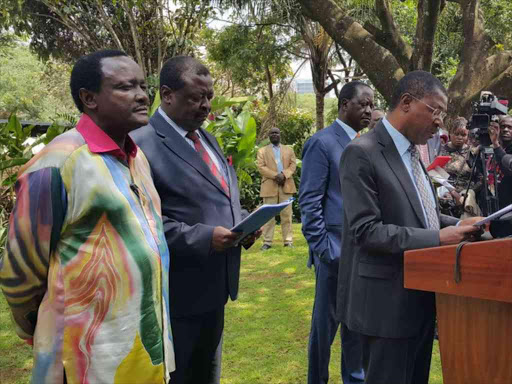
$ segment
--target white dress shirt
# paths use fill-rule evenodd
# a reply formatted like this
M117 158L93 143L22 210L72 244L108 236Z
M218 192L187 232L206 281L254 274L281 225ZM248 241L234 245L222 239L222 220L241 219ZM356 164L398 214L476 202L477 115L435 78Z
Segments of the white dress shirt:
M357 136L357 133L353 128L346 124L338 118L337 117L336 121L344 130L347 134L352 142Z

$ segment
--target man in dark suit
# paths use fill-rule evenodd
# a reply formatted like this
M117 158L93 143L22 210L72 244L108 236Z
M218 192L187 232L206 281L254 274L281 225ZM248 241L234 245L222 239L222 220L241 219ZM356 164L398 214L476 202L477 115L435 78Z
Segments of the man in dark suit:
M222 340L224 321L224 307L229 297L235 301L238 291L241 247L235 245L239 235L228 230L242 220L236 174L233 167L228 164L215 138L200 127L210 113L210 102L213 96L213 81L207 68L192 57L180 56L167 60L160 73L161 108L150 118L149 125L138 130L132 136L148 158L156 187L162 202L162 215L165 234L171 255L170 272L170 301L171 323L176 355L176 371L171 374L171 382L175 384L188 383L193 384L220 383ZM254 236L243 245L248 246L254 241Z
M366 384L427 384L428 380L434 332L435 302L433 293L411 290L403 288L403 253L407 250L453 244L470 239L479 233L479 229L470 225L477 220L471 219L458 223L456 219L440 214L434 191L420 160L416 144L424 144L436 133L444 118L447 105L446 90L436 78L427 72L413 71L402 78L394 89L389 114L372 131L347 146L341 158L340 178L344 207L344 218L342 230L342 256L339 267L337 314L350 330L361 335Z
M512 178L512 117L507 116L500 119L501 125L495 122L491 122L488 130L490 135L491 142L496 160L501 170L504 174L504 179L507 177ZM508 198L512 193L512 185L509 180L508 188L503 191ZM509 149L508 152L504 149L502 147L500 143L500 135L502 138L502 142L504 143L505 147ZM500 208L504 208L507 204L503 204ZM503 131L501 128L503 125Z
M370 122L373 105L374 93L365 83L354 81L344 85L340 93L338 106L339 116L334 123L313 135L305 144L302 157L302 171L299 195L302 223L302 231L308 242L309 248L308 267L315 265L316 287L308 352L308 384L324 384L328 382L329 372L330 349L340 324L336 317L336 298L343 212L343 204L339 180L339 167L343 167L347 164L340 164L341 155L344 149ZM361 382L364 376L362 369L361 350L359 340L343 325L341 331L342 352L341 371L343 383Z

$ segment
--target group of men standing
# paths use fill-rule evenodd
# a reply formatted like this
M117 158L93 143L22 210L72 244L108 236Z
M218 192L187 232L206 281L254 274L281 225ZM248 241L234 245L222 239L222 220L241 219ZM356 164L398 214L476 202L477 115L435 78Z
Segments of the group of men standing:
M16 187L17 199L10 219L6 252L0 261L0 285L10 306L18 334L34 346L33 383L152 383L220 383L224 307L229 297L236 299L238 292L241 246L249 248L262 231L257 231L238 245L239 234L230 231L248 213L241 210L236 173L224 156L215 138L201 127L210 112L213 95L213 81L207 68L192 57L174 57L165 63L160 74L161 106L148 122L148 99L145 80L139 65L121 51L103 50L80 58L73 68L70 85L73 98L82 115L76 127L55 139L20 170Z
M241 246L250 247L262 231L258 231L238 245L239 235L230 230L247 214L241 209L236 175L213 136L200 127L209 115L214 83L207 68L192 57L174 57L165 63L160 74L161 106L149 120L146 84L140 67L123 52L108 50L84 56L74 66L71 77L71 93L82 115L76 128L58 137L21 169L16 187L17 201L10 220L6 253L0 261L0 285L11 308L18 334L34 346L33 383L127 383L218 384L220 380L224 308L229 297L234 300L238 292ZM340 324L343 348L342 373L344 383L427 384L435 314L433 294L403 289L403 251L454 243L476 236L479 228L439 215L438 204L415 145L425 144L442 124L447 105L446 89L430 73L415 71L404 76L394 91L390 112L367 134L358 139L359 131L370 123L373 106L373 91L362 82L346 83L339 97L339 117L332 125L315 134L304 146L301 186L299 196L304 232L310 248L308 264L315 266L316 290L309 344L308 383L327 383L330 348ZM280 145L280 132L276 127L270 131L271 144L258 152L258 165L263 177L261 195L268 204L285 200L294 194L295 156L291 148ZM291 209L282 216L284 246L292 246ZM272 246L273 224L265 228L264 250Z

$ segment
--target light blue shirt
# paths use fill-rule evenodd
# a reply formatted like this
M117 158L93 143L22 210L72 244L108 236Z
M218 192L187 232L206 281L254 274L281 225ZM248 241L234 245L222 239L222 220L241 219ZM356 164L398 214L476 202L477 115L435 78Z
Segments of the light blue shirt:
M227 172L222 163L217 156L214 150L210 147L206 141L202 136L199 130L196 130L196 134L197 134L199 138L201 143L206 150L212 160L217 168L222 174L227 183L229 184L229 179L227 176ZM188 132L182 128L177 125L173 120L168 117L161 107L159 107L158 111L161 115L175 130L180 136L184 138L187 143L195 150L194 142L186 136Z
M357 135L357 132L351 127L346 124L338 118L337 117L336 121L344 130L346 132L352 142Z
M277 172L280 173L283 171L283 167L281 159L280 145L277 146L273 145L272 146L272 147L274 155L277 165Z
M384 117L382 121L387 131L390 135L405 166L415 187L416 192L419 200L421 204L426 223L428 223L428 220L424 206L413 174L411 158L411 154L409 150L411 143L404 135L394 128L388 120ZM422 171L422 175L429 194L429 198L431 198L435 207L436 201L433 192L426 174Z

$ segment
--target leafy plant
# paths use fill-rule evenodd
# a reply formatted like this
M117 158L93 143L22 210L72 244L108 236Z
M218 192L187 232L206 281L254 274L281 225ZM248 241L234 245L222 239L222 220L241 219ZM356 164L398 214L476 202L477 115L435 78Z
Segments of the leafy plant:
M226 157L231 160L233 166L237 174L239 185L248 184L253 183L250 171L255 169L257 124L250 111L250 102L253 99L248 97L233 99L227 99L221 96L212 100L212 110L211 121L205 129L211 133L216 137Z
M28 162L34 155L33 151L36 146L49 143L52 139L59 135L71 127L70 125L61 125L55 122L48 128L47 133L35 138L31 136L34 125L31 125L23 127L15 112L10 115L7 123L0 125L0 254L2 253L7 234L7 224L9 215L14 205L15 198L14 187L19 167Z

